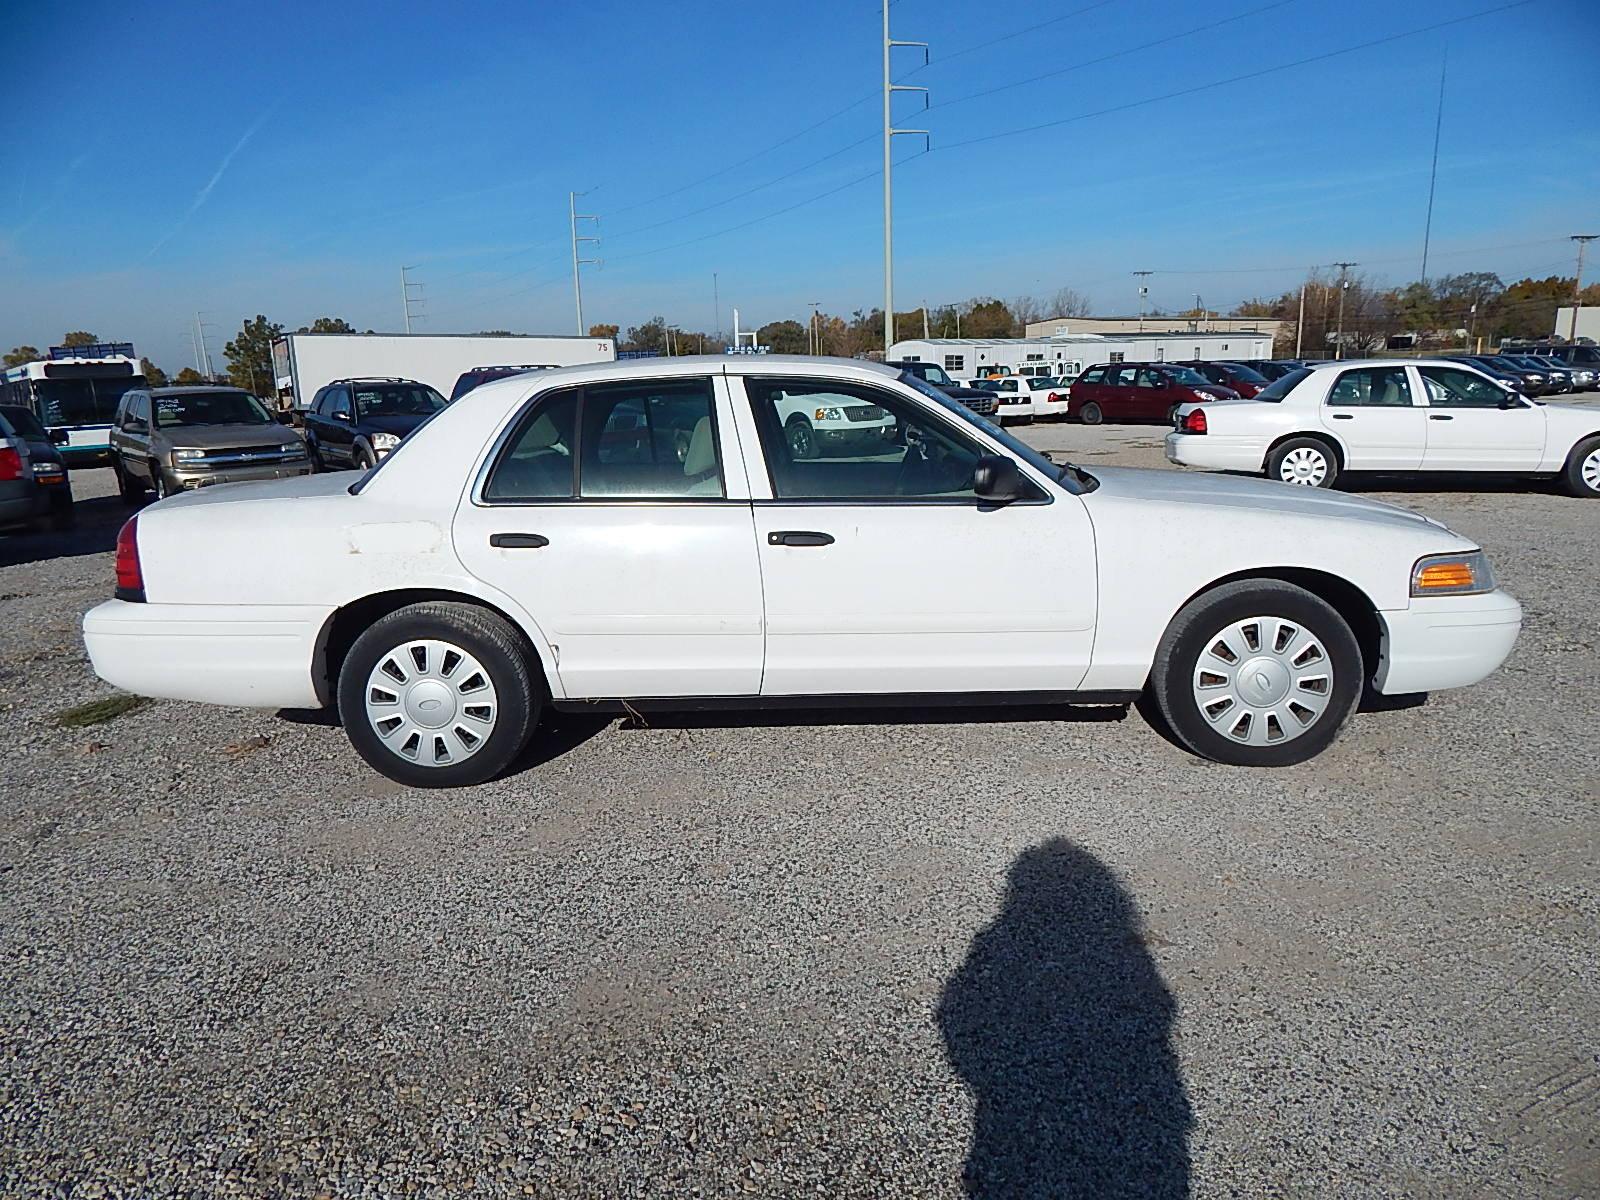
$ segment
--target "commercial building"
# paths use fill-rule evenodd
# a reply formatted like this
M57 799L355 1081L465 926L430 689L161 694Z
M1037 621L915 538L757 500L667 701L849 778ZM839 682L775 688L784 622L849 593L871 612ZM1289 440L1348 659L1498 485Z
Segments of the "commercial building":
M993 373L1063 376L1075 376L1087 366L1099 363L1271 358L1273 337L1270 333L1153 333L1106 336L1092 334L1013 338L950 338L908 339L894 343L887 358L935 363L957 380L967 380Z
M1263 333L1275 339L1288 322L1271 318L1206 316L1202 318L1157 314L1140 317L1061 317L1026 323L1025 336L1031 338L1084 334L1111 335L1133 333L1174 334L1201 333Z

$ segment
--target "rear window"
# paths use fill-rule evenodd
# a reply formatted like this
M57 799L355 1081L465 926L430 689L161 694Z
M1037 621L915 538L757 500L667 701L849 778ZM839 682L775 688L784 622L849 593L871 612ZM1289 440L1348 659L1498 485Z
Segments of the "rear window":
M13 406L2 406L0 410L0 415L18 435L35 440L47 440L47 433L32 412L25 408Z
M355 384L354 389L357 410L362 417L419 416L431 415L445 407L445 401L437 392L425 385L409 384L381 385Z
M1227 364L1225 369L1235 377L1250 383L1263 383L1267 382L1266 376L1258 371L1246 365L1238 363Z
M1279 402L1302 381L1310 375L1311 371L1306 368L1297 368L1282 376L1257 393L1254 399L1264 401Z

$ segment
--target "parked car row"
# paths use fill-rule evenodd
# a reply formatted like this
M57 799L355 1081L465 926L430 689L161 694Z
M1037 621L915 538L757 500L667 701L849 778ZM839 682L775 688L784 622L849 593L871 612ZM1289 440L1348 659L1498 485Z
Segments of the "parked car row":
M1471 361L1440 358L1338 362L1303 368L1280 378L1253 399L1181 405L1165 443L1166 456L1174 463L1207 469L1261 473L1285 483L1330 488L1347 472L1485 472L1559 478L1573 495L1600 499L1600 408L1538 403Z

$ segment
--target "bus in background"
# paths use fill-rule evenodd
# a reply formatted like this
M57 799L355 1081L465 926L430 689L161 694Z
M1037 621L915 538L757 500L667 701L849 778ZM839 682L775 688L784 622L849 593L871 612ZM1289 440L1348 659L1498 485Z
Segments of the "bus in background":
M63 459L70 467L110 461L109 432L113 415L124 392L146 382L140 371L140 362L131 343L102 343L71 347L51 346L47 358L4 369L0 374L0 403L30 409L58 445Z

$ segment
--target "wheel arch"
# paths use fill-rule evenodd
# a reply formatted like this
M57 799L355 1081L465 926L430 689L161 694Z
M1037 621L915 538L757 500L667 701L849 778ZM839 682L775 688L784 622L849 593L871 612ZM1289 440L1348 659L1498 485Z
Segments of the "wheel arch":
M1260 469L1265 473L1272 457L1279 447L1290 441L1304 439L1319 441L1327 445L1333 452L1337 460L1336 467L1342 474L1348 462L1348 455L1345 447L1337 436L1324 430L1311 430L1299 429L1275 437L1264 450Z
M337 692L337 682L344 659L358 637L375 622L396 611L414 604L441 601L472 605L495 614L507 622L522 638L531 664L543 687L547 698L552 695L553 666L543 639L508 609L482 596L446 588L404 588L372 593L354 599L336 609L325 621L317 641L315 682L319 699L326 705L332 704Z
M1359 586L1344 578L1318 569L1302 567L1272 566L1246 569L1212 580L1185 598L1173 615L1173 620L1190 604L1213 590L1228 584L1258 580L1284 582L1300 587L1326 602L1346 621L1355 637L1363 658L1364 684L1369 684L1377 669L1383 650L1383 624L1375 604Z

